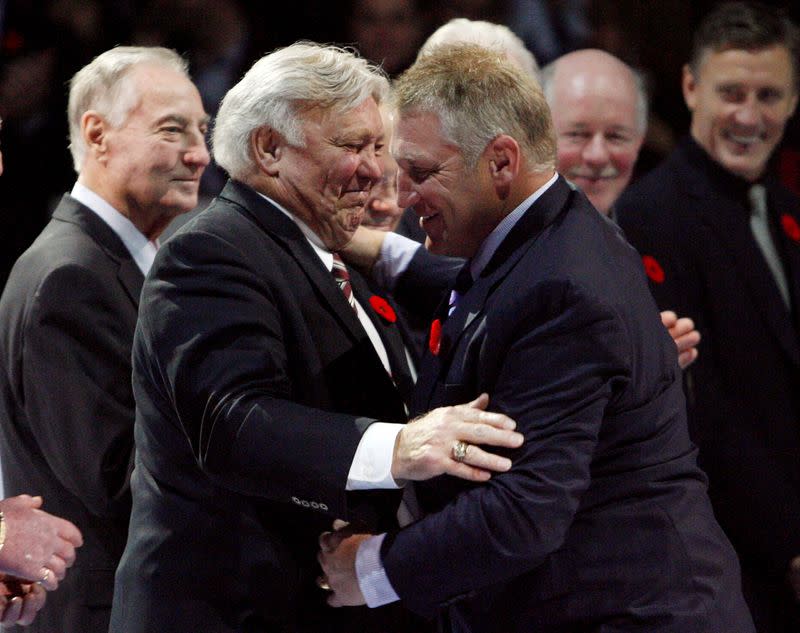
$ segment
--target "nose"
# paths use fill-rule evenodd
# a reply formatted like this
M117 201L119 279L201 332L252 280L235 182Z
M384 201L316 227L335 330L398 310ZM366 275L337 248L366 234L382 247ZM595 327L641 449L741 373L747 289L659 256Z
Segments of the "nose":
M413 188L413 183L403 170L400 170L397 178L397 198L398 206L403 209L413 206L419 199L419 196Z
M383 174L383 169L382 164L379 158L376 154L373 148L366 148L361 151L361 162L359 166L359 171L361 175L370 179L373 185L379 182Z
M205 140L204 136L198 136L191 141L188 148L184 154L183 159L185 164L200 168L204 168L210 163L210 155Z
M758 125L760 120L760 111L754 97L751 97L739 105L734 114L736 123L743 126L749 126L753 127Z
M598 133L592 136L585 145L582 154L583 159L587 164L596 165L605 165L609 160L609 154L606 142L602 135Z

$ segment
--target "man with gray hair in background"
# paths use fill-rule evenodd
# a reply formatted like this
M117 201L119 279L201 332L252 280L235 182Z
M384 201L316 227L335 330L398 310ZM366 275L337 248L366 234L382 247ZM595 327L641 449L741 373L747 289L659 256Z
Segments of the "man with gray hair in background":
M132 468L134 407L130 356L141 286L156 251L158 235L173 217L196 206L199 179L209 160L204 137L208 118L181 56L164 48L118 47L98 56L72 78L69 101L70 145L78 179L70 194L64 196L44 230L14 266L0 302L0 447L7 493L41 495L50 511L74 523L83 534L84 544L77 563L36 619L32 630L65 633L104 633L108 628L114 573L125 544L130 508L129 476ZM65 559L53 555L44 563L42 583L63 577Z
M362 278L345 267L338 255L358 226L371 188L381 177L380 156L385 151L379 107L388 94L388 81L380 71L352 53L333 47L301 42L263 56L223 98L212 138L216 160L232 177L217 199L165 243L145 284L133 352L137 463L132 476L133 506L128 544L117 574L111 633L176 632L371 631L377 624L367 610L345 616L324 607L328 588L315 559L318 537L337 517L368 531L396 526L398 480L423 479L446 473L473 481L486 481L492 471L507 471L511 461L474 447L465 454L451 452L456 442L514 447L523 440L508 417L485 411L488 400L483 394L469 404L438 409L404 426L407 398L413 383L393 310L383 298L369 293ZM393 631L403 624L384 620L382 625Z

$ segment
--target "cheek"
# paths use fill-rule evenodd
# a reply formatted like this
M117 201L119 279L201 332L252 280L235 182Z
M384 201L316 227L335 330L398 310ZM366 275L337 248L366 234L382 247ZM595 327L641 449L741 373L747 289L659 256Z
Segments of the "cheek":
M581 154L580 149L569 145L558 149L558 171L564 173L581 164Z
M638 153L637 148L626 148L615 151L611 153L611 159L615 168L619 171L621 176L626 176L630 175L635 163Z

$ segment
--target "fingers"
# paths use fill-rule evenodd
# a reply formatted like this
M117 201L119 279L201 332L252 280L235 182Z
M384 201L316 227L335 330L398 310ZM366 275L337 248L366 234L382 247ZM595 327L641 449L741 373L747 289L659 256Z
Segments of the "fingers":
M59 536L73 545L73 547L79 547L83 545L83 538L81 533L75 525L68 521L63 519L57 518L57 527Z
M487 393L482 393L474 400L464 405L468 407L483 410L487 408L489 401L489 397Z
M48 591L54 591L58 586L58 579L55 573L47 567L41 569L40 577L36 584L38 584Z
M520 433L513 431L515 425L514 421L500 414L481 412L482 419L475 423L466 423L459 425L455 428L455 434L457 438L470 444L478 444L501 447L514 448L520 447L524 440L524 436ZM489 420L483 420L489 416L496 416Z
M34 584L31 585L28 593L24 596L23 601L22 609L17 621L17 624L24 626L31 624L35 618L37 612L44 606L46 599L46 591L40 586Z
M699 353L697 349L692 348L683 352L680 352L678 356L678 364L681 369L685 369L698 358Z
M345 529L334 532L326 532L320 535L319 542L320 550L325 553L330 553L336 550L345 539L352 535L352 531L348 529Z
M15 624L21 615L23 606L23 598L20 596L14 596L7 602L0 621L4 624Z
M675 312L667 310L660 313L661 319L664 326L669 329L672 328L677 320L677 316Z

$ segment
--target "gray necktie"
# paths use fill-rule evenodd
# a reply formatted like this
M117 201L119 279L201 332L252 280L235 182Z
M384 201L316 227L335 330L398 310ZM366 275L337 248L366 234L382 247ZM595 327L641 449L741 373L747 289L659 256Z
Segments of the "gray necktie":
M768 219L766 190L763 185L757 184L750 187L748 193L751 205L751 211L750 224L753 235L771 271L787 309L790 309L790 299L787 281L780 258L770 232Z

